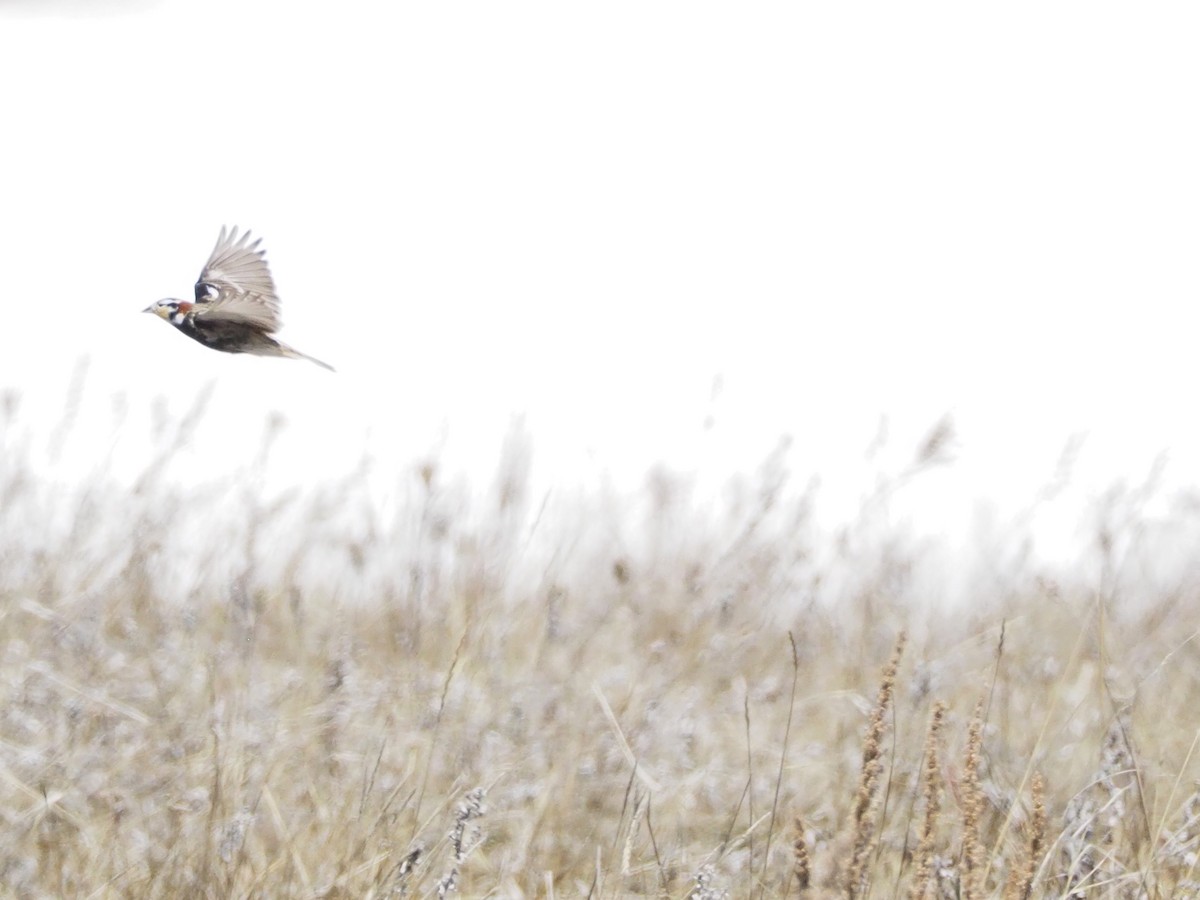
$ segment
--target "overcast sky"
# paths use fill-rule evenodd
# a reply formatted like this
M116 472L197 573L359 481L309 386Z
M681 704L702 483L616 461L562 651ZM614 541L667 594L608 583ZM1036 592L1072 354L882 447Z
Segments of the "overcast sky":
M129 422L104 445L103 467L134 472L142 461L145 411L160 394L182 411L206 384L216 384L209 415L191 451L212 475L256 449L269 409L288 420L281 470L301 482L339 474L368 449L400 465L432 451L489 477L505 431L522 414L542 479L635 483L656 460L719 478L753 468L787 434L797 474L819 470L835 492L862 493L863 455L885 416L899 460L944 413L956 420L958 462L937 501L960 515L968 497L1029 498L1050 475L1071 436L1086 435L1076 468L1081 485L1143 475L1164 449L1177 484L1200 481L1195 395L1200 189L1200 16L1193 4L961 3L316 3L263 0L0 0L0 305L0 384L23 392L25 420L55 419L78 357L91 357L80 428L111 429L113 395L126 398ZM336 376L306 363L211 353L139 310L162 296L187 297L223 223L262 235L283 303L286 341L338 367Z

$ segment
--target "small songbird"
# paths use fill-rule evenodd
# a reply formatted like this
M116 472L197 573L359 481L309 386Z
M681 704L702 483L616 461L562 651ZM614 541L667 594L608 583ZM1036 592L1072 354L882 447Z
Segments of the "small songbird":
M223 226L219 238L195 286L195 302L189 302L170 298L157 301L143 311L156 314L193 339L210 348L226 352L306 359L332 371L331 366L292 348L271 335L281 327L280 304L259 238L251 243L249 230L239 238L237 226L229 234Z

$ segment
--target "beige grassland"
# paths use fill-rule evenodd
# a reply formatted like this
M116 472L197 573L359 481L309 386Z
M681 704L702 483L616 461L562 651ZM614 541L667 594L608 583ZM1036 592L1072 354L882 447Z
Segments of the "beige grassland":
M659 471L638 497L584 499L549 524L528 488L528 449L511 441L492 492L475 501L440 475L435 461L396 474L402 500L383 516L355 479L302 496L258 497L254 467L269 466L269 441L240 477L175 487L151 473L132 487L97 482L69 492L39 475L17 431L10 397L0 489L0 894L16 897L671 897L964 897L1199 897L1200 801L1195 743L1200 731L1200 596L1193 578L1163 579L1128 563L1141 528L1134 497L1116 532L1098 524L1095 555L1068 576L1039 573L1017 553L997 558L971 602L950 608L920 602L922 545L881 525L868 500L862 518L830 537L811 526L807 495L787 492L787 476L772 459L715 507L692 504L685 483ZM195 417L164 426L149 473L188 439ZM939 462L937 434L895 484Z

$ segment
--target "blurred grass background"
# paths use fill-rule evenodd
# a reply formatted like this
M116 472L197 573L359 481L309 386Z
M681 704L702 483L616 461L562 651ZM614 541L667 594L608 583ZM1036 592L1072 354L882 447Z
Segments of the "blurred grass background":
M532 443L518 428L507 438L486 492L442 471L437 457L396 467L394 488L382 499L374 462L334 483L268 490L272 444L287 423L268 417L255 454L239 471L169 471L205 413L205 393L189 411L155 416L144 473L132 482L106 476L102 463L75 479L47 464L73 439L71 401L47 445L22 428L18 395L0 397L0 648L0 880L7 895L27 897L485 897L1188 897L1200 895L1197 770L1197 574L1188 552L1197 512L1189 497L1170 498L1171 517L1145 515L1155 481L1115 488L1094 505L1092 549L1072 566L1041 566L1022 532L999 534L992 554L961 561L890 520L887 498L946 462L952 426L939 422L904 467L870 488L857 517L831 530L813 519L813 490L774 453L712 500L696 496L686 475L652 468L641 491L537 496L531 487Z

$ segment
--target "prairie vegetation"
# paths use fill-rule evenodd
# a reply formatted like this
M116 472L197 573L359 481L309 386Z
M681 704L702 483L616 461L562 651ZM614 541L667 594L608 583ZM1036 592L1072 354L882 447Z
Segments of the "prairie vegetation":
M699 502L685 479L657 470L638 496L537 497L529 490L529 448L516 438L504 449L492 490L478 495L440 473L436 459L399 469L387 504L360 474L301 493L263 496L260 470L269 465L271 430L245 471L175 483L156 464L185 443L203 408L163 426L143 478L125 485L96 474L79 486L43 474L7 398L0 491L0 883L9 897L70 897L723 897L1196 897L1199 844L1197 582L1187 565L1159 573L1137 491L1115 492L1097 518L1095 552L1072 571L1042 572L1018 552L978 569L969 604L928 604L922 594L941 572L925 545L890 527L869 497L858 519L830 532L813 524L809 493L794 490L777 458L731 486L719 502ZM896 484L938 463L936 434Z

